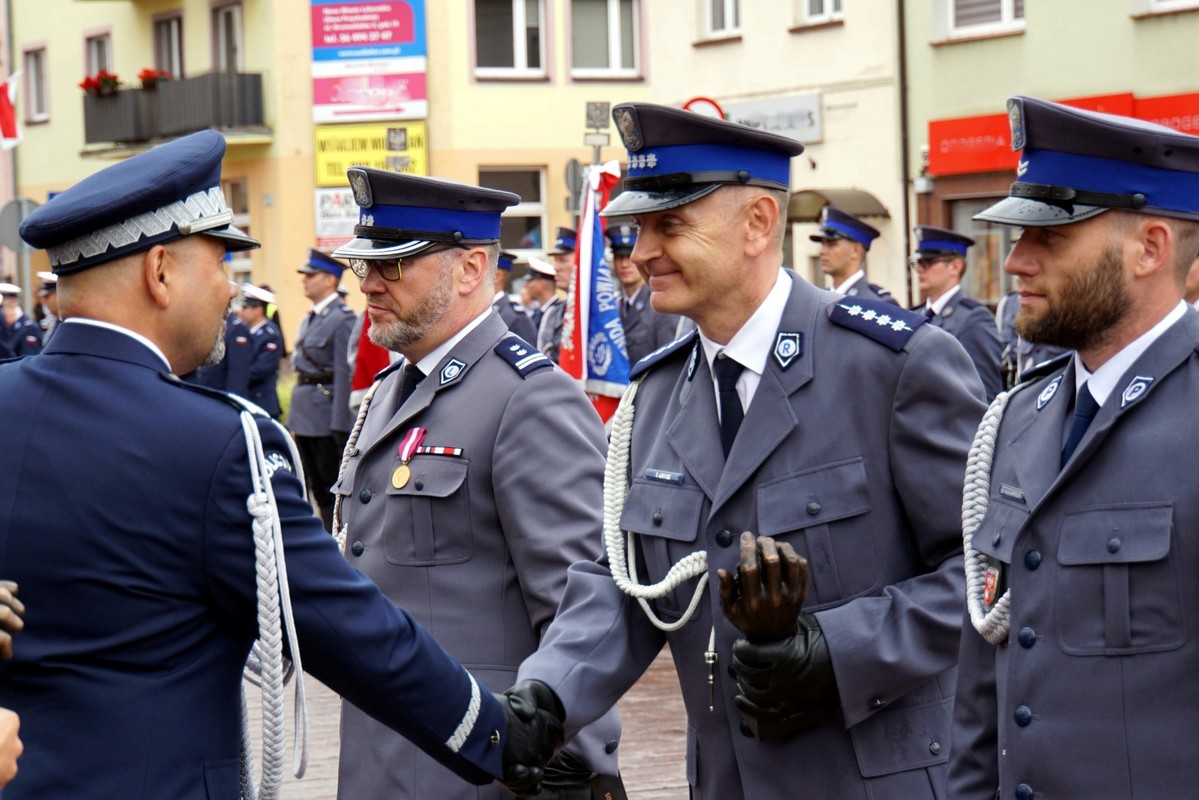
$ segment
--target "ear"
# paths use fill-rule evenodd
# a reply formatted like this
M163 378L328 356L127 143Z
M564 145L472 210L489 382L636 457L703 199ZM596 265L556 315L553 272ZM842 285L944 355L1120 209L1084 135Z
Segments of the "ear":
M156 245L144 253L141 264L141 277L151 301L160 308L166 308L171 304L172 274L168 267L168 262L173 260L164 246Z
M764 194L758 196L747 206L745 227L747 236L746 243L746 255L753 257L760 256L769 248L779 222L779 208L772 197Z
M460 276L459 294L465 296L473 293L478 286L483 280L487 272L488 263L487 250L476 247L467 251L458 268Z
M1177 246L1173 230L1170 225L1160 218L1148 217L1139 224L1138 235L1133 239L1138 249L1133 267L1133 277L1144 278L1163 270L1170 271L1174 261L1174 252Z

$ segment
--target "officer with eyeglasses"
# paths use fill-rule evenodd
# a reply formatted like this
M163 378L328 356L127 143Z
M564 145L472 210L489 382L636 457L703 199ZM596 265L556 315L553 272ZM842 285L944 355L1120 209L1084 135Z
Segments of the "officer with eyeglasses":
M1003 348L994 317L984 304L964 293L961 283L966 267L967 249L975 244L972 238L948 229L927 225L916 226L917 248L909 263L915 271L924 302L911 310L923 312L931 324L942 328L959 340L975 366L989 402L1004 388L1000 367Z
M571 562L598 557L606 440L601 420L579 387L531 343L512 333L494 305L502 210L519 202L516 194L430 178L353 167L347 174L361 213L355 239L336 251L362 280L373 343L404 356L381 374L363 402L334 491L338 498L335 524L349 562L376 582L393 602L411 612L489 688L499 692L514 684L519 663L536 649L558 606ZM342 708L339 797L344 800L371 797L501 800L512 796L500 786L477 790L348 702ZM612 711L565 746L546 771L543 800L624 796L617 775L618 720ZM512 705L558 714L550 699L514 692ZM541 775L507 773L505 779L515 791L531 788Z

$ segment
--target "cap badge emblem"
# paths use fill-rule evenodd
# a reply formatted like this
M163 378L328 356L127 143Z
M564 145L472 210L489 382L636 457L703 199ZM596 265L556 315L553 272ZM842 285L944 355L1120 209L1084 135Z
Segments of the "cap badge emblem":
M618 107L613 112L613 117L621 136L623 142L627 150L634 152L640 150L644 145L644 140L635 111L627 107Z
M1013 152L1024 149L1026 142L1021 102L1017 99L1012 99L1008 101L1008 112L1011 134L1011 145Z
M373 198L369 182L364 172L352 169L348 171L348 175L355 201L360 207L367 208L373 206Z

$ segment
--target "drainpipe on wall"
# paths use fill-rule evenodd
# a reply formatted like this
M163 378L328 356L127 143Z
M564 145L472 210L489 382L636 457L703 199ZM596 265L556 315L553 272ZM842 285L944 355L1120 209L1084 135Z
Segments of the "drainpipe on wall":
M906 27L905 0L896 0L897 25L898 37L897 47L901 140L901 184L903 188L903 234L905 267L904 271L907 294L906 308L915 304L911 270L906 268L906 259L911 250L912 223L910 201L910 162L907 71L906 58Z

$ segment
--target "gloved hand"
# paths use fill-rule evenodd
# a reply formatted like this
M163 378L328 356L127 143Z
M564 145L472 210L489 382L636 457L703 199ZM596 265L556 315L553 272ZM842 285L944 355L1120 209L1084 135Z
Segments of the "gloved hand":
M20 615L25 612L25 607L15 596L18 590L17 584L7 580L0 580L0 659L10 659L13 654L12 635L23 629L24 625Z
M798 630L794 635L771 642L753 642L740 638L733 646L733 666L739 690L736 705L759 739L777 738L824 722L834 717L841 705L831 658L823 633L815 615L801 614L798 620Z
M718 570L719 590L722 608L726 618L753 642L768 642L793 635L797 629L797 620L806 597L808 584L808 562L797 554L788 542L778 544L770 537L757 538L747 530L740 535L740 562L735 576L722 569Z
M544 778L541 784L540 800L591 800L592 796L590 781L597 775L572 754L564 750L559 750L546 766L544 770Z
M550 687L541 681L527 680L515 685L496 697L501 704L505 715L507 732L504 744L502 784L517 797L533 797L538 795L544 775L544 767L564 741L563 726L565 712L561 703Z

